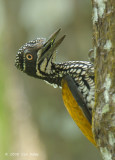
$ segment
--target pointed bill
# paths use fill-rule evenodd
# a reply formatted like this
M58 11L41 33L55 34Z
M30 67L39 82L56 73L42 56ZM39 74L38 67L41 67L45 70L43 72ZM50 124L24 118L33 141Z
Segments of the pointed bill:
M56 38L59 33L61 29L58 30L51 35L50 37L45 43L41 49L42 49L42 55L41 53L40 61L44 59L45 58L49 58L52 54L53 56L53 54L57 47L61 44L65 37L65 35L60 38L60 39L55 42Z

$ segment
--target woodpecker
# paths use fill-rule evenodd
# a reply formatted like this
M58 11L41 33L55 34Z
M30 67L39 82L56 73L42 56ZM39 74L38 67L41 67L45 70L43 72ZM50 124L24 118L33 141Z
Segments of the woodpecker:
M75 122L84 134L88 139L90 141L95 145L96 145L95 141L93 137L91 125L92 119L92 110L94 106L94 102L95 100L94 95L95 91L94 74L94 67L92 63L87 61L69 61L60 63L56 63L55 59L57 51L57 47L61 44L65 37L65 35L60 38L60 39L56 41L57 36L59 33L61 29L58 29L57 31L52 34L48 40L45 39L47 38L38 38L34 40L30 41L22 46L19 50L16 56L15 63L15 65L17 68L30 76L40 79L41 79L54 86L54 88L58 87L62 88L62 95L64 103L69 113Z

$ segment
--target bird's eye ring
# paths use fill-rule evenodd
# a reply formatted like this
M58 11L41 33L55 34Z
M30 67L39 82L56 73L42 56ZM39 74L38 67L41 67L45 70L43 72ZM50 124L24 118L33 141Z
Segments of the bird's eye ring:
M26 55L27 60L32 60L33 58L33 57L30 53Z

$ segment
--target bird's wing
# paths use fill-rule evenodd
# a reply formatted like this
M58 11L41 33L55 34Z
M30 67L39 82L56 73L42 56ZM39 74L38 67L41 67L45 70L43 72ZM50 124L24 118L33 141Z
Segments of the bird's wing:
M67 76L63 78L62 83L62 95L64 103L69 113L77 125L81 130L83 133L88 139L90 141L94 144L96 145L95 141L93 137L91 125L91 121L92 117L88 109L84 100L83 99L82 95L78 89L75 83L72 78L68 75Z
M92 116L88 109L86 104L81 93L78 89L77 86L71 76L68 75L64 77L64 79L67 83L70 90L74 98L80 107L80 108L85 116L91 124L92 118Z

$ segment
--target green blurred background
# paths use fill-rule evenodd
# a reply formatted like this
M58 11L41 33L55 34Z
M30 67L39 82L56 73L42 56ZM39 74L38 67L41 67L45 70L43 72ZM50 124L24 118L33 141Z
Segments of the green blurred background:
M80 60L88 60L88 52L92 47L92 33L91 10L91 0L16 0L0 0L0 160L93 160L101 160L101 157L98 151L83 135L67 112L63 103L60 89L56 89L44 83L43 81L30 77L16 69L14 65L15 56L20 46L29 41L38 37L44 37L48 38L54 31L61 27L62 29L61 35L66 34L66 38L58 50L57 61Z

